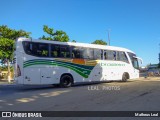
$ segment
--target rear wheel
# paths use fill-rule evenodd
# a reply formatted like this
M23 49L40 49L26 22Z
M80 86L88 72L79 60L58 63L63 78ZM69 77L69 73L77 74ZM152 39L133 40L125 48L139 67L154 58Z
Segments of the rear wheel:
M73 83L73 79L71 75L67 74L63 75L62 74L60 81L60 86L63 87L68 88L66 87L71 87Z

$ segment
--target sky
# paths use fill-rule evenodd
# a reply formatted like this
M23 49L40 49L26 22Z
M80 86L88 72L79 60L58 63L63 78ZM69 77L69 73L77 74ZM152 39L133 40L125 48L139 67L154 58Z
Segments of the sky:
M143 66L151 63L154 64L158 63L158 54L160 51L160 4L160 0L0 0L0 25L6 25L11 28L17 30L22 29L28 32L32 32L31 37L37 39L46 33L43 32L43 25L47 25L55 30L62 30L66 32L70 39L70 41L75 40L78 42L89 43L93 42L97 39L101 39L108 42L108 35L107 31L110 30L110 45L113 46L123 47L131 50L135 52L137 56L143 58L143 64L140 66Z

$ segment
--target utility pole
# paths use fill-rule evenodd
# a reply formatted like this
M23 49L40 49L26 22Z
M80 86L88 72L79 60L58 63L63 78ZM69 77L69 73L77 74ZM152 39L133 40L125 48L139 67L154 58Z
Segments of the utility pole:
M108 31L108 44L110 47L110 29L106 30Z
M160 63L160 42L159 44L159 65Z

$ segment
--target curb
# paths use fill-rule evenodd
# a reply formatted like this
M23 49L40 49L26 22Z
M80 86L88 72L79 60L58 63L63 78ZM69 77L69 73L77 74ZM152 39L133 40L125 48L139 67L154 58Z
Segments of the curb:
M1 84L0 82L0 86L12 86L17 84L11 84L13 83L9 84L7 83L3 83Z
M9 84L8 81L4 81L0 80L0 85L14 85L15 84L12 80Z

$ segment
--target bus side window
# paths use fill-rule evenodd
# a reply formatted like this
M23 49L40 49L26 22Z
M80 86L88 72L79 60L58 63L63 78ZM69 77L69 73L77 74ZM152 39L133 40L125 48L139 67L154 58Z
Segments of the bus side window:
M109 50L107 51L108 53L108 60L113 60L113 51Z
M26 41L24 43L23 41L24 50L26 53L27 54L31 55L32 53L32 44L30 42Z
M90 48L89 51L89 59L93 60L94 58L94 49Z
M107 50L104 50L104 60L107 60L108 58Z
M125 53L126 52L122 52L122 56L124 57L122 57L124 62L129 63L128 59Z
M58 45L51 45L51 57L60 57L60 46Z
M38 45L38 51L37 49L38 55L38 56L43 57L48 57L49 56L49 52L48 48L49 50L49 45L45 43L40 43L36 44Z
M103 57L104 52L103 54L103 50L101 50L101 60L105 59Z
M117 61L120 61L120 51L117 51Z
M77 47L73 47L71 54L72 52L72 58L81 58L81 53L80 55L81 51L80 53L80 48Z
M60 53L61 53L60 57L66 58L70 58L70 51L68 46L62 46L64 45L60 46Z
M118 53L117 56L117 60L122 61L128 63L129 63L128 59L125 53L126 52L118 51L120 52L116 52Z
M107 51L108 55L106 56L108 56L108 60L116 60L117 54L116 56L116 51L108 50Z
M113 51L113 60L116 60L116 51Z
M103 59L103 50L98 49L94 49L94 59Z
M39 52L37 45L37 43L32 43L32 55L37 56Z
M90 48L81 48L81 52L83 60L84 59L93 59L94 57L94 53L93 55L94 51L94 50Z

